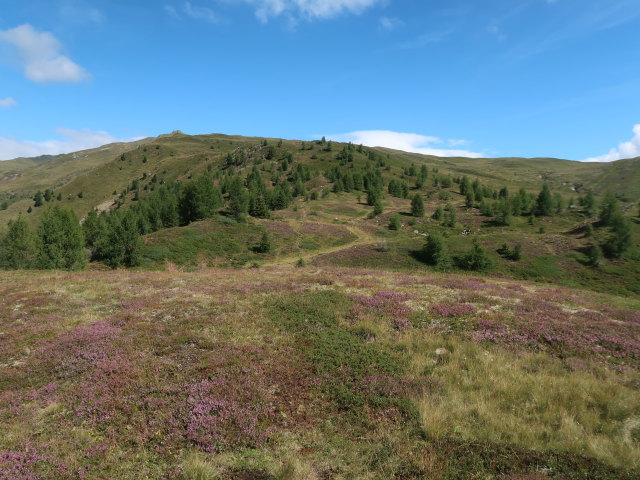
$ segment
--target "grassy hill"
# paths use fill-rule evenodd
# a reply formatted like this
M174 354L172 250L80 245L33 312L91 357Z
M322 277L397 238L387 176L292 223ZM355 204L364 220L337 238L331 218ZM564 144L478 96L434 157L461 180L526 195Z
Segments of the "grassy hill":
M410 194L418 193L425 199L426 217L417 219L410 216L410 200L384 195L384 214L371 219L364 192L324 193L333 186L323 173L341 164L337 158L345 145L334 143L330 152L326 143L269 139L255 138L220 135L190 136L178 132L160 137L47 159L4 161L4 183L0 183L0 191L11 192L19 198L30 197L35 189L51 188L60 199L51 203L73 209L81 219L92 209L111 210L118 202L125 207L135 204L132 183L136 181L138 198L144 198L156 185L186 182L204 172L232 172L245 176L257 164L264 179L274 177L284 156L292 155L292 166L303 165L310 169L312 178L304 186L319 197L308 202L298 197L288 209L274 212L270 221L253 219L241 224L225 215L182 227L159 231L145 237L142 265L152 269L165 268L168 263L192 269L202 266L250 266L256 264L293 264L300 259L311 264L375 268L383 270L430 271L419 256L427 234L443 234L451 250L459 253L471 247L471 237L479 239L489 253L494 267L487 275L548 282L628 295L640 295L640 226L636 217L639 194L640 159L588 164L555 159L500 158L496 159L440 158L384 149L354 149L351 167L362 168L371 163L368 152L374 152L384 162L383 175L386 182L396 179L413 185L415 178L406 174L407 168L427 165L430 177L422 189L412 188ZM456 178L465 175L495 191L506 186L513 193L522 188L535 195L545 183L567 203L592 190L600 200L605 191L614 191L633 222L634 245L623 258L607 260L599 269L588 266L585 251L592 239L586 238L585 229L589 223L597 224L577 208L566 209L559 216L538 218L532 226L525 217L515 217L510 227L498 226L476 208L467 208L457 185L432 185L432 177ZM27 219L34 226L48 206L34 208L32 199L21 199L0 212L0 224L33 207ZM430 217L440 205L450 204L457 213L457 227L448 229ZM526 255L517 263L495 252L503 244L521 244ZM271 233L275 248L269 254L256 254L254 247L264 229ZM401 228L393 232L387 226L393 213L400 215ZM229 168L225 163L228 155L238 155L244 160ZM327 231L314 237L304 231ZM270 149L273 159L264 159ZM20 173L11 179L9 171ZM603 230L596 237L607 236Z
M161 175L167 182L187 177L205 169L209 164L220 169L227 154L239 150L258 153L263 139L215 134L190 136L178 132L130 143L109 145L96 149L48 158L24 159L0 162L0 201L15 195L8 210L0 212L0 226L33 204L29 199L38 191L50 188L63 195L63 204L75 210L79 216L84 216L89 210L114 198L134 180L141 178L144 173ZM412 164L436 168L444 175L468 175L495 189L505 185L514 191L522 187L530 191L538 191L543 183L548 183L553 190L561 192L567 199L590 190L599 195L615 190L631 206L640 199L640 158L607 163L585 163L555 159L498 158L490 159L443 158L378 148L370 149L388 155L389 177L400 177L404 168ZM333 152L324 152L324 147L315 142L283 141L277 152L292 151L296 160L322 172L335 162L334 156L344 145L335 142ZM280 139L269 139L271 145L276 145ZM310 150L301 150L301 145L308 146ZM121 161L122 153L127 160ZM76 197L82 192L83 199Z

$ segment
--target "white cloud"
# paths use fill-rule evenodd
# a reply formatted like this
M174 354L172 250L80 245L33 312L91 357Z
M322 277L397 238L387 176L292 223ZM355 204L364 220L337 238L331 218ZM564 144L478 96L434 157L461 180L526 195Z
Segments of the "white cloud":
M4 138L0 137L0 160L6 160L21 157L33 157L43 155L54 155L72 152L94 148L110 143L130 141L137 139L119 139L104 131L93 131L88 129L76 130L62 128L55 130L60 138L48 140L40 142L29 141L11 138Z
M327 135L328 139L341 142L351 142L373 147L385 147L397 150L422 154L446 157L463 157L478 158L483 156L482 153L465 150L441 148L436 147L444 142L436 137L428 136L412 133L404 133L385 130L370 130L368 131L358 131L335 135ZM456 144L460 145L461 140L456 140ZM452 141L448 143L452 146Z
M209 23L219 23L220 21L219 17L210 9L206 7L196 6L187 1L184 5L184 11L186 15L192 18L201 20L205 21Z
M170 5L164 5L164 7L163 7L166 13L171 16L178 19L180 18L180 15L179 15L174 7Z
M629 141L621 143L617 148L613 148L606 154L595 157L589 158L583 161L590 162L609 162L622 159L640 157L640 124L636 124L633 128L634 137Z
M271 17L276 17L282 15L286 15L293 18L300 17L307 20L320 19L327 19L345 13L359 14L365 10L377 4L384 3L384 0L242 0L256 7L256 15L261 21L266 22Z
M0 99L0 108L8 108L17 105L17 103L14 98L9 97L8 98Z
M90 77L88 72L61 53L63 47L60 41L49 32L40 32L29 24L25 24L14 28L6 30L0 30L0 41L10 45L16 52L24 69L25 76L30 80L39 83L77 83Z
M397 18L381 17L379 20L379 25L381 29L387 31L391 31L402 26L403 24L402 20Z

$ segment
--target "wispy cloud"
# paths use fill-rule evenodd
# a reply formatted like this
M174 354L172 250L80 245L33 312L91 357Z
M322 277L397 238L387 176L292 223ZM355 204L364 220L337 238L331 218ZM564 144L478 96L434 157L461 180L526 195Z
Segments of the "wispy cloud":
M184 5L184 11L186 15L192 18L215 24L220 22L220 19L210 8L201 6L193 5L187 1Z
M166 3L163 7L164 11L170 16L178 20L183 18L183 16L193 19L202 21L213 24L223 23L223 19L215 12L211 8L194 4L189 1L185 1L180 7L174 6Z
M94 131L87 129L77 130L62 128L58 128L56 132L59 138L38 142L12 138L4 138L0 137L0 160L6 160L21 157L33 157L43 155L54 155L73 152L98 147L102 145L118 142L131 141L136 139L119 139L104 131Z
M627 24L634 21L640 17L640 3L636 0L611 0L605 3L597 2L585 2L581 0L565 0L561 1L547 1L549 12L546 22L542 23L537 30L537 34L522 42L513 44L510 55L513 59L520 60L547 52L558 46L578 38L584 37ZM502 20L510 20L518 16L526 21L527 10L535 6L535 2L528 1L517 6L512 9L518 15L509 15ZM496 22L497 27L501 27L501 22Z
M483 153L466 150L446 148L442 148L444 142L437 137L411 133L396 132L387 130L368 130L366 131L356 131L342 134L332 135L327 135L326 138L336 141L345 142L351 142L373 147L384 147L409 152L445 157L463 157L478 158L483 156ZM449 140L447 146L454 146L461 145L466 142L462 140Z
M24 74L29 80L39 83L76 83L90 78L89 73L66 56L62 54L63 46L59 40L50 33L38 31L28 23L14 28L6 30L0 30L0 41L10 46L15 52L24 70Z
M609 162L622 159L640 157L640 124L636 124L633 128L634 137L629 141L621 143L617 148L613 148L606 154L586 159L585 162Z
M455 27L451 27L421 34L409 40L400 43L397 48L409 50L410 49L416 49L426 47L427 45L441 43L455 32Z
M0 100L0 108L8 108L17 105L17 103L14 98L8 97L7 98L1 99Z
M89 23L94 24L102 24L105 20L105 16L102 10L99 9L83 0L62 0L60 7L59 14L63 21L81 24L85 24Z
M254 6L256 15L262 22L266 22L271 18L283 15L287 17L291 20L302 19L310 21L317 19L326 19L334 17L344 13L359 14L365 10L379 4L385 3L385 0L240 0Z
M384 16L379 19L379 29L386 31L391 31L401 27L404 23L403 21L397 18L392 18Z

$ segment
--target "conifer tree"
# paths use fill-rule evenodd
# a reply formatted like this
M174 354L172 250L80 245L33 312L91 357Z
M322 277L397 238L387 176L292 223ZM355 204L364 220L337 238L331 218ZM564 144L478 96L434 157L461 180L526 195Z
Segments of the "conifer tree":
M98 214L97 210L94 209L90 211L82 224L86 245L89 247L93 247L96 241L104 229L105 228L104 221Z
M445 270L451 266L451 258L447 251L446 245L443 238L436 234L430 234L423 248L422 254L425 262L438 268L438 269Z
M262 235L261 239L258 245L256 246L255 251L259 253L267 253L271 251L272 249L270 238L267 231L265 230Z
M611 226L616 218L622 216L622 214L619 203L616 197L609 191L605 196L601 208L599 216L600 222L602 226Z
M537 198L536 205L536 209L537 215L542 216L552 216L554 212L554 203L552 195L549 188L547 184L544 184L542 189L539 194Z
M417 217L423 217L425 212L424 209L424 203L421 195L417 193L412 197L411 206L411 212L412 216Z
M448 204L446 205L443 224L444 226L453 228L456 226L457 222L457 218L456 211L454 207Z
M401 226L400 218L398 214L395 214L390 217L389 225L389 229L392 230L396 230L394 231L400 230Z
M477 238L474 237L471 250L461 257L460 257L458 262L461 268L476 271L481 271L489 269L492 265L491 261L486 252L479 242Z
M438 205L432 216L432 218L438 221L440 221L444 219L444 210L442 206L443 205Z
M112 268L137 266L140 261L140 249L142 245L138 223L138 217L133 209L129 209L124 212L117 211L109 215L102 231L98 238L95 242L94 253L96 259L101 260Z
M267 203L263 194L258 193L251 196L250 201L249 212L251 216L261 218L269 218L269 211Z
M39 207L43 205L43 201L44 199L43 195L41 191L39 191L35 194L34 199L34 205L35 207Z
M632 229L630 220L624 217L620 214L613 217L611 221L611 234L604 246L604 250L609 257L618 258L622 256L630 247L632 244Z
M587 248L586 254L588 259L588 264L592 266L597 267L602 263L603 257L603 252L600 246L594 243Z
M593 216L595 212L595 204L596 204L594 195L590 190L586 195L582 201L584 208L585 213L589 216Z
M86 264L86 258L84 250L85 241L82 229L73 211L56 206L51 208L44 214L37 230L37 256L36 263L39 268L46 269L55 269L78 270L83 268Z
M8 230L4 236L0 239L0 268L5 269L23 269L32 267L36 252L35 238L26 221L20 214L17 219L8 221Z
M381 201L380 198L377 198L373 206L373 213L372 211L373 216L377 216L382 214L384 209Z

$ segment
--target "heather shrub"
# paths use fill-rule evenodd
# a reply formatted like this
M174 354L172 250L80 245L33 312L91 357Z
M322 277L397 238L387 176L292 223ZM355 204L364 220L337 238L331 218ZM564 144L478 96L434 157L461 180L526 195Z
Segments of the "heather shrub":
M239 446L258 447L268 438L263 423L270 415L267 390L261 385L261 381L255 373L244 369L240 374L223 374L191 384L187 388L187 403L185 415L187 438L203 450L209 452L216 452Z

